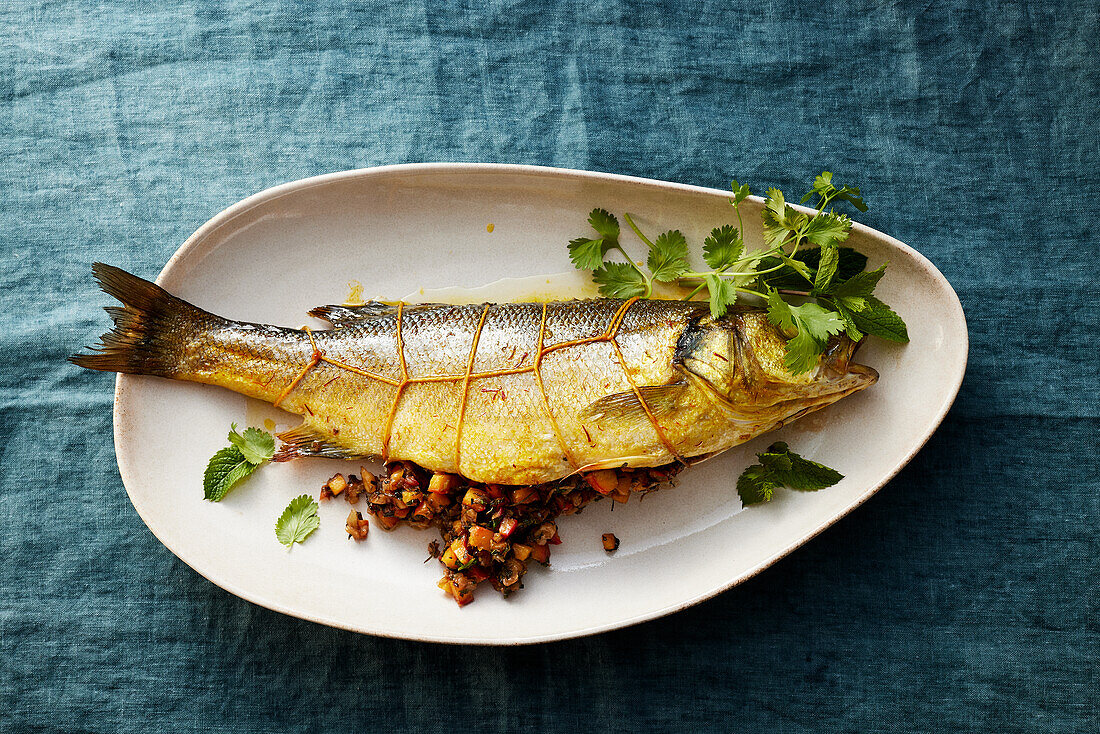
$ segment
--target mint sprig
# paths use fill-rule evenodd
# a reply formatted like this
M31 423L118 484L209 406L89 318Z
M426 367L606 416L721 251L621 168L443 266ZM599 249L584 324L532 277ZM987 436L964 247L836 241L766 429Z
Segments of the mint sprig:
M204 499L216 502L221 501L236 484L253 473L259 465L272 458L274 451L274 438L268 433L256 428L247 428L243 434L237 432L236 424L232 424L228 439L231 445L216 452L209 461L204 472Z
M737 481L737 490L743 504L747 506L768 501L773 497L775 490L785 486L800 491L816 491L836 484L843 478L842 474L822 464L806 459L789 449L785 442L775 442L764 452L756 454L760 463L747 467Z

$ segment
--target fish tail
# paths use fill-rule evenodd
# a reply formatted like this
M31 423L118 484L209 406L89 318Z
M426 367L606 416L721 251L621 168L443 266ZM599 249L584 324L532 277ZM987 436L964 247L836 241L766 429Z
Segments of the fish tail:
M167 377L177 377L184 357L184 350L189 338L222 320L170 294L159 286L111 265L97 262L92 265L93 274L105 292L123 303L124 307L109 307L105 309L114 321L114 328L100 338L102 343L93 354L78 354L69 358L70 362L88 369Z

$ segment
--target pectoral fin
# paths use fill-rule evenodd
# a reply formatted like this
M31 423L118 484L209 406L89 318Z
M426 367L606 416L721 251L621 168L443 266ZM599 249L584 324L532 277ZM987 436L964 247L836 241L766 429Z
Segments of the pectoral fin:
M286 461L303 457L321 457L339 459L374 459L351 450L340 441L339 437L323 431L307 422L303 422L299 427L277 434L282 444L273 458L274 461Z
M582 419L604 422L611 421L625 422L649 420L645 408L639 400L638 393L654 417L659 419L675 412L688 385L684 381L665 385L640 387L637 394L633 391L627 391L606 396L592 403L583 413Z

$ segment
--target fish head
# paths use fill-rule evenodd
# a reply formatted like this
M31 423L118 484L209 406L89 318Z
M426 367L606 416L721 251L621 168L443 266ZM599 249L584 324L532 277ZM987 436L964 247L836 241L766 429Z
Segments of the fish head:
M764 310L737 310L717 319L705 316L686 329L677 347L677 361L690 379L706 387L713 399L731 413L731 419L750 429L753 435L775 428L869 386L878 379L875 369L851 362L859 343L842 334L831 337L816 365L807 372L796 374L787 369L784 362L789 336L769 321Z

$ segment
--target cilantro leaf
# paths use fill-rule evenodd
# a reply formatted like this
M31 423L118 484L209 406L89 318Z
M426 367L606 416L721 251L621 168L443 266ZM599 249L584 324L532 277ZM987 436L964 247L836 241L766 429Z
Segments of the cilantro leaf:
M275 526L275 534L280 543L289 548L295 543L300 543L319 527L318 504L308 495L302 494L291 501L278 519Z
M732 180L731 187L733 194L732 204L736 207L750 195L750 190L748 184L740 184L737 180Z
M647 265L656 280L663 282L670 282L675 280L690 268L687 261L688 251L688 244L683 234L677 230L672 230L664 233L657 237L650 249L647 261Z
M784 301L775 290L769 290L768 295L768 320L788 334L795 333L787 342L784 366L793 374L801 374L809 371L818 363L818 358L823 351L829 335L839 333L845 329L845 323L838 313L826 309L815 303L806 303L802 305L792 305Z
M715 270L719 270L733 266L741 257L744 251L744 243L737 228L727 225L713 229L710 235L704 241L704 260L708 266Z
M617 243L620 230L617 218L602 208L594 208L590 214L588 221L594 230L605 240L609 240L611 244Z
M584 237L571 240L568 245L569 256L577 269L584 270L593 270L600 267L609 248L608 244L601 238L595 239Z
M247 428L243 435L237 432L235 423L233 423L228 438L229 442L238 449L248 462L257 465L272 458L275 446L274 439L271 434L254 427Z
M781 329L789 336L793 335L797 332L797 328L791 308L791 305L782 299L776 290L769 290L767 294L768 312L768 320Z
M868 209L861 196L859 188L845 186L838 188L832 183L832 172L825 171L816 177L811 191L802 197L801 202L804 203L815 195L820 197L821 202L844 200L850 203L863 213Z
M765 207L762 213L762 232L766 243L770 246L778 246L786 240L789 234L796 234L808 225L809 219L806 214L798 212L786 204L783 193L777 189L771 188L768 192L768 197L765 202Z
M760 463L747 467L738 479L737 489L744 506L769 501L778 487L785 486L801 491L816 491L834 485L843 479L843 475L827 466L804 458L789 449L785 442L775 442L764 452L756 454Z
M835 299L835 305L839 314L845 325L845 332L849 338L854 341L858 341L862 339L864 335L856 326L852 312L853 308L849 305L850 301L846 298ZM857 299L862 303L857 307L861 307L866 302L862 299Z
M599 285L599 292L605 296L615 298L628 298L646 295L646 285L644 277L635 267L627 263L607 262L601 267L593 271L593 281Z
M709 294L710 313L713 318L718 318L724 315L727 311L736 301L737 293L735 285L728 280L724 279L713 273L708 273L704 278Z
M873 296L867 296L866 305L863 309L852 311L852 318L857 328L868 334L880 337L895 342L905 343L909 341L906 325L899 315L894 312L889 306Z
M238 482L251 474L255 469L257 465L248 461L240 449L236 446L230 446L217 451L209 461L204 473L204 499L216 502L221 501L231 488Z
M807 240L813 244L821 246L838 244L848 238L852 224L851 218L827 212L815 216L809 220L804 234Z

